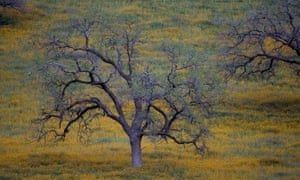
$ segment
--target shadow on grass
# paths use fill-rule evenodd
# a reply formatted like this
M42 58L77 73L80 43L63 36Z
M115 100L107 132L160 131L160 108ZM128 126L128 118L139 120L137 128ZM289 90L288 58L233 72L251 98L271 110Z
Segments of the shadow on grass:
M10 25L14 25L18 22L17 21L16 19L12 17L8 17L1 15L0 16L0 28L1 26Z
M279 160L275 158L263 158L259 160L259 164L262 166L279 166L284 164Z

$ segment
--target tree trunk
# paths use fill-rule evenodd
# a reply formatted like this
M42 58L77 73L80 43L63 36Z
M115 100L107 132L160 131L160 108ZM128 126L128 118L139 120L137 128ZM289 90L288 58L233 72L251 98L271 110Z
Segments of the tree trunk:
M134 135L136 136L131 136L130 139L131 150L132 162L132 166L135 167L141 167L142 165L142 161L141 144L141 138L142 140L141 136L138 136Z

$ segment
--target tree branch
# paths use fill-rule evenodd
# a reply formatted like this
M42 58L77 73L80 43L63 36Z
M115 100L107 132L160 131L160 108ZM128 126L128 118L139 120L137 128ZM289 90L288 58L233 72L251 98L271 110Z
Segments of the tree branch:
M286 2L282 1L277 1L273 6L254 11L248 14L245 20L240 20L238 23L232 24L232 30L227 35L228 39L233 41L232 46L227 46L227 52L223 54L229 58L227 59L233 59L233 63L231 63L226 67L230 67L230 71L234 74L240 72L239 77L258 73L263 74L270 71L275 68L274 63L278 62L282 62L287 64L300 65L300 38L299 40L300 32L300 14L298 10L299 5L298 1L291 0ZM263 61L267 63L255 63L258 61ZM272 41L272 43L267 44L268 41ZM237 70L241 68L241 72Z

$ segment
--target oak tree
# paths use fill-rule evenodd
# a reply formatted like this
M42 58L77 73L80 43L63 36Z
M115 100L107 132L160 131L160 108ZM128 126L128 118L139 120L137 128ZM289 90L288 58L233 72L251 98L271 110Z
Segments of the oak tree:
M52 104L47 104L40 117L32 121L34 128L34 137L39 141L50 136L63 140L71 130L76 130L82 135L88 134L90 130L90 125L94 120L101 121L101 117L105 117L120 125L128 137L130 142L132 158L132 167L142 167L142 154L141 144L142 138L152 136L174 141L177 144L194 146L198 152L203 153L208 150L205 141L209 131L205 125L204 120L210 113L213 104L210 99L215 88L213 80L207 72L203 79L199 75L203 67L203 59L194 51L179 45L161 45L161 49L166 58L160 60L152 59L144 60L139 52L145 42L140 40L142 29L137 25L129 21L113 24L101 20L80 20L64 29L62 28L56 29L57 33L50 38L45 45L50 61L44 64L40 70L43 83L52 98Z
M223 53L230 62L225 65L230 75L236 74L241 77L252 75L273 75L275 69L285 64L294 70L299 76L300 72L300 2L297 0L278 0L273 1L272 5L266 5L256 10L253 10L247 13L245 17L230 24L231 29L229 33L225 34L226 44Z

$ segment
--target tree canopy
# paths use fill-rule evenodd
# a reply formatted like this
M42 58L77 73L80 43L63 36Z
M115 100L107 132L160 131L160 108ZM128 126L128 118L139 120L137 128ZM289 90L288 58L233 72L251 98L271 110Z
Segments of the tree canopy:
M294 70L299 76L300 72L300 4L298 0L293 0L283 1L273 1L273 5L269 6L264 6L257 10L253 10L247 13L245 17L239 20L229 24L231 31L225 35L226 41L223 51L223 55L227 56L228 62L225 67L231 75L236 74L241 77L258 74L263 75L273 75L275 71L274 70L281 64L285 64Z
M205 66L205 59L192 48L179 44L162 44L161 49L165 57L161 59L142 59L139 50L143 48L143 42L139 40L144 29L130 21L123 21L114 25L102 19L86 20L80 20L65 28L61 28L44 43L51 61L43 65L41 69L42 82L52 98L51 103L47 104L40 118L33 120L33 124L35 128L34 136L38 141L51 136L57 139L64 139L70 130L77 124L79 133L83 137L91 132L90 125L95 119L101 121L101 117L106 117L119 124L128 136L131 145L132 163L134 167L142 166L141 143L142 137L158 137L171 140L178 144L191 144L202 154L207 151L206 138L209 132L204 121L211 113L216 85L211 75L214 71L209 71Z

